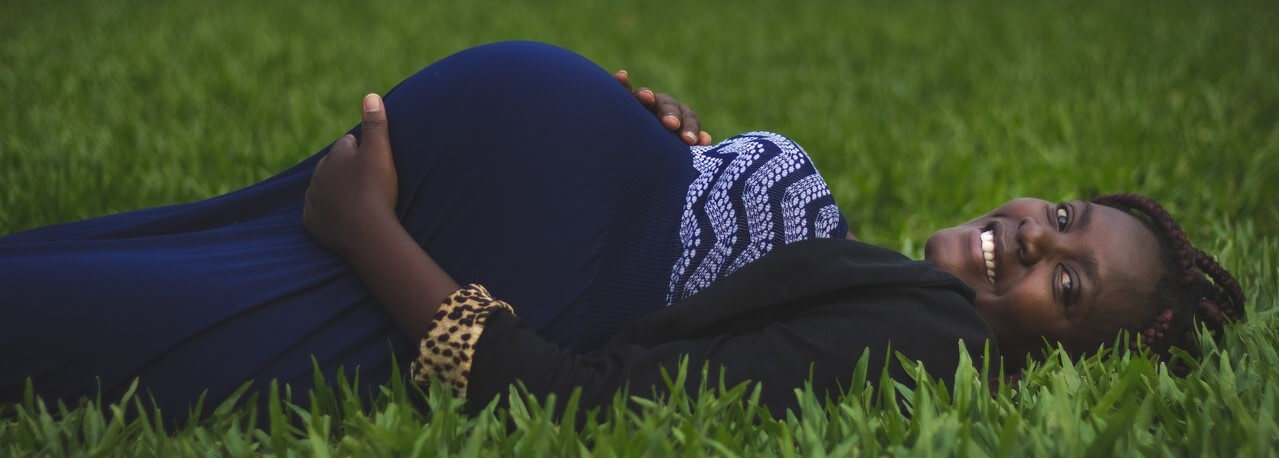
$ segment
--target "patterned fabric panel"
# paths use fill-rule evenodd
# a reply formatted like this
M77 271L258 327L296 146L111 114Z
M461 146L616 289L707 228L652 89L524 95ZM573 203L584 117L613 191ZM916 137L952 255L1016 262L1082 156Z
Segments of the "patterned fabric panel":
M427 336L420 341L418 358L411 364L410 371L415 382L421 384L428 383L433 374L437 380L448 385L456 396L465 396L474 354L474 345L478 341L490 312L501 310L514 314L513 308L505 302L493 298L484 286L472 284L463 287L445 299L430 325Z
M693 164L699 175L688 187L679 232L682 251L672 268L666 302L670 305L694 294L779 246L805 239L843 237L842 217L828 187L805 152L789 139L770 132L752 132L733 137L713 146L692 148Z

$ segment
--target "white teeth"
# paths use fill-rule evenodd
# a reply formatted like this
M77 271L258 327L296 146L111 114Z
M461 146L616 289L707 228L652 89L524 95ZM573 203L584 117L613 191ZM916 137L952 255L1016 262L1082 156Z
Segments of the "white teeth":
M997 265L994 254L995 250L994 238L992 229L980 233L981 242L981 246L985 263L987 280L991 284L995 284L995 269Z

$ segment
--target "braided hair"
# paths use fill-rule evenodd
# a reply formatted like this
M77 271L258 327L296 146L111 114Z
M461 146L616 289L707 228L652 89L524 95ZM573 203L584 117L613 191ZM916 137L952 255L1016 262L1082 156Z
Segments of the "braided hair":
M1133 194L1113 194L1095 197L1092 202L1125 211L1141 220L1155 233L1161 244L1161 258L1166 267L1142 313L1142 322L1135 325L1141 341L1134 339L1130 344L1132 348L1145 347L1160 357L1167 357L1170 348L1175 347L1192 352L1197 352L1195 321L1204 323L1215 337L1219 337L1227 321L1243 321L1245 297L1235 277L1221 266L1214 258L1192 245L1179 225L1160 204L1146 197Z

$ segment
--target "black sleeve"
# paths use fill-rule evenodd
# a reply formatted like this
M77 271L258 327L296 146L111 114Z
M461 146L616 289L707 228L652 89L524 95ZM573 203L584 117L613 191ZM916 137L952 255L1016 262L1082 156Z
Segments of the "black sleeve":
M836 396L843 392L863 351L869 350L869 377L873 383L881 375L888 349L902 352L908 358L922 361L929 373L950 383L958 362L958 341L963 338L975 360L979 361L986 339L994 340L969 303L953 293L922 288L894 288L861 292L854 300L846 298L795 305L794 312L750 329L645 345L615 345L580 356L560 349L524 327L516 316L500 310L491 314L475 347L466 396L481 404L506 391L509 384L520 379L533 394L555 393L562 399L581 386L581 405L586 408L609 403L617 390L629 381L630 393L645 396L666 390L660 367L675 375L681 356L688 355L689 369L686 390L694 393L699 383L700 369L705 362L711 366L709 386L718 382L719 367L723 365L726 384L750 380L762 383L762 401L777 416L796 406L795 388L802 387L811 370L815 393ZM900 383L912 382L895 362L889 371Z

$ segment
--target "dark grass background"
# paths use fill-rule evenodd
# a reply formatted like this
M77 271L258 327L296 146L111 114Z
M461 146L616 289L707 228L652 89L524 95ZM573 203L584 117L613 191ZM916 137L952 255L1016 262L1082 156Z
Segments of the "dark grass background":
M1011 436L1025 444L1051 444L1013 450L1082 454L1124 408L1106 396L1155 403L1145 422L1119 435L1114 449L1229 451L1232 444L1263 454L1273 453L1278 372L1274 359L1278 212L1272 187L1279 179L1279 4L1272 1L1002 2L845 2L839 1L561 2L250 2L36 1L7 0L0 11L0 156L0 234L115 212L211 197L261 180L322 148L356 122L362 94L385 91L420 67L465 47L505 39L535 39L571 48L611 70L626 68L636 82L674 95L692 105L716 140L746 130L771 130L790 136L807 149L832 187L854 231L866 241L918 255L932 230L958 223L1016 196L1068 199L1113 192L1138 192L1163 202L1197 242L1237 274L1250 298L1250 319L1212 361L1255 371L1251 379L1204 372L1199 380L1172 382L1182 397L1149 394L1164 381L1152 365L1129 385L1119 384L1131 361L1105 360L1035 369L1019 398L974 418L1020 425L1032 436ZM935 449L923 437L957 421L958 408L942 406L938 423L910 423L904 434L873 434L857 444L879 443L878 454ZM1092 399L1073 390L1034 392L1039 380L1065 380L1097 391ZM694 449L712 453L748 453L755 443L732 435L737 447ZM996 454L1001 446L969 431L974 450ZM789 442L773 437L758 450L786 454ZM664 434L638 418L619 427ZM0 442L16 437L17 423L0 425ZM562 134L576 135L575 119L563 119ZM1158 412L1158 406L1180 403L1187 411ZM1078 396L1089 409L1073 411L1069 403ZM328 442L338 452L353 452L336 439ZM861 416L891 415L871 406ZM1205 422L1194 436L1192 413ZM357 435L357 444L382 440Z

